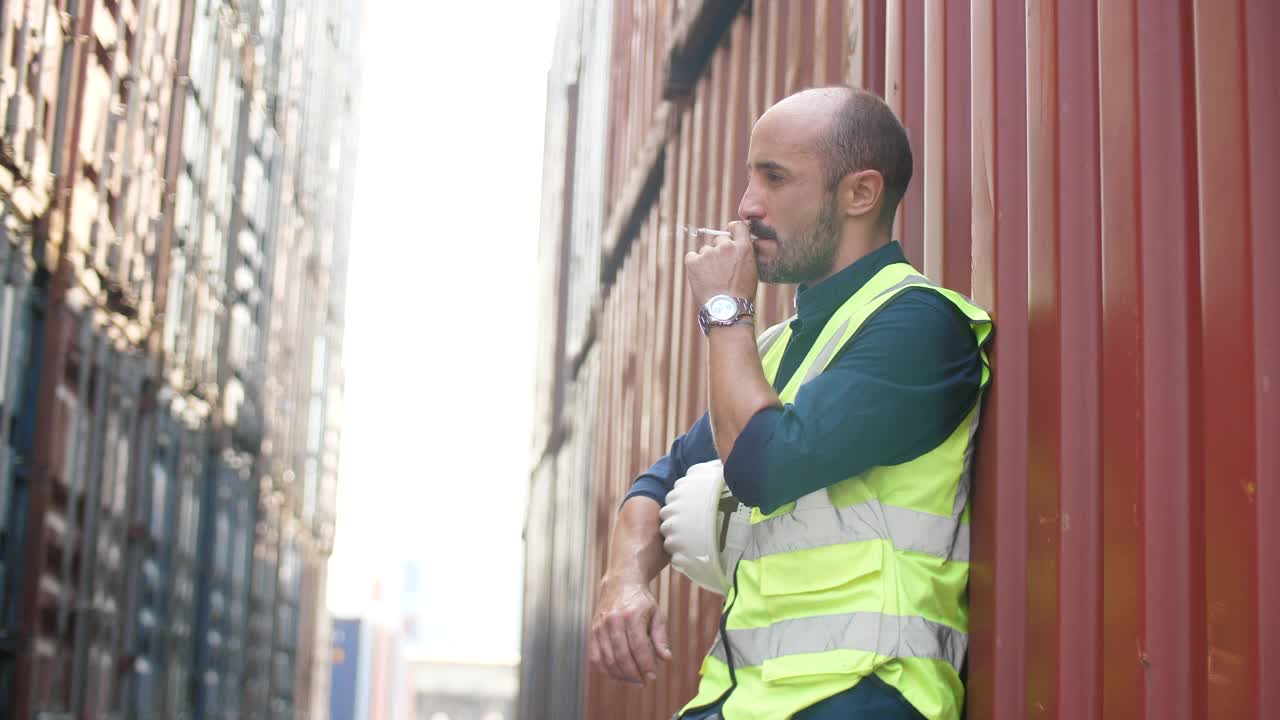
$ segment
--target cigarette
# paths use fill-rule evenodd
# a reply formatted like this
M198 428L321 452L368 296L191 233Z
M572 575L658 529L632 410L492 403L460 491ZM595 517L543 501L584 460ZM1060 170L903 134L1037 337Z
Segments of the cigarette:
M707 228L696 228L689 226L685 226L688 233L694 236L704 235L711 236L732 237L732 233L724 231ZM753 234L749 237L754 240L759 238Z
M692 230L694 234L699 235L718 236L731 237L731 233L723 231L705 228L697 228Z

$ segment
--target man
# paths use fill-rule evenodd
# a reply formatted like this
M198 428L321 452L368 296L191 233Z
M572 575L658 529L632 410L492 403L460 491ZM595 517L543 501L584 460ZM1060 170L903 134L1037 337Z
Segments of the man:
M753 127L748 157L748 185L729 233L685 257L687 277L708 338L709 410L657 463L637 479L619 511L590 637L591 662L618 679L641 684L656 677L657 661L671 658L663 615L648 586L667 561L658 516L668 490L692 465L722 457L726 484L752 511L750 539L731 576L718 637L702 665L699 691L678 716L687 719L958 718L964 703L960 673L967 641L968 517L969 468L981 394L991 377L982 349L991 329L989 316L960 295L934 286L908 265L891 233L895 212L911 177L912 157L905 130L880 97L845 87L805 90L772 106ZM799 284L795 318L762 334L759 346L750 319L758 281ZM734 299L735 311L711 318L711 307L726 307L722 295Z

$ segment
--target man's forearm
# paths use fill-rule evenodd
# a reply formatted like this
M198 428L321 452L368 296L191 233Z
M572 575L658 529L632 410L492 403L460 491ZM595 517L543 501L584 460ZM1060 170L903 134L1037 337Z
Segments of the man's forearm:
M716 447L720 458L727 460L737 438L755 414L768 407L781 405L780 400L763 373L754 334L749 324L714 328L709 335L709 364L710 412Z
M623 505L611 537L609 560L604 579L607 582L613 580L639 581L646 584L650 581L669 563L670 559L663 547L663 540L660 529L659 504L648 496L636 496L626 501Z
M636 496L624 503L611 538L608 567L599 585L598 601L591 629L589 652L592 663L619 679L638 684L655 679L659 661L669 660L672 656L666 634L665 613L656 601L648 584L669 561L663 547L658 503L650 497Z

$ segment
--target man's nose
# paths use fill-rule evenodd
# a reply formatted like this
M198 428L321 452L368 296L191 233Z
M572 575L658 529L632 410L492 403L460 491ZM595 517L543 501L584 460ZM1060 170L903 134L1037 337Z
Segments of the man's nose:
M765 213L765 209L758 192L755 191L753 186L749 185L741 199L738 208L738 218L747 223L753 220L763 220Z

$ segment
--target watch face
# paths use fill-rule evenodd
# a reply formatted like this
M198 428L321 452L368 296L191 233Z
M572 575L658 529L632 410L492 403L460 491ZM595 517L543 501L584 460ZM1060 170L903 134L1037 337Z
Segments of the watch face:
M720 295L711 299L708 304L708 313L712 319L719 321L727 321L735 319L738 313L737 308L737 302L731 297Z

